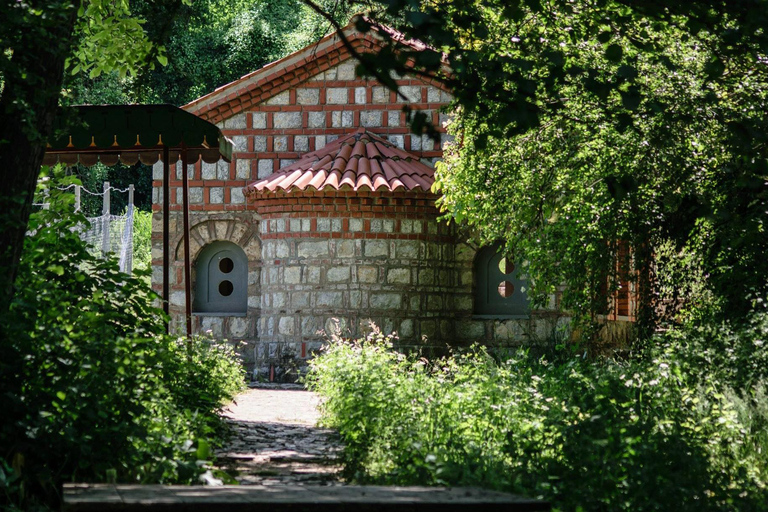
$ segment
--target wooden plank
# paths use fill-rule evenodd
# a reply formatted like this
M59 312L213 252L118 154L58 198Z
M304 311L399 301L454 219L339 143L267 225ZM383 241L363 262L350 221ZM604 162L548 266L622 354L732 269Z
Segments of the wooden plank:
M73 512L101 510L110 511L197 511L210 510L216 507L226 507L227 512L264 509L273 512L336 512L340 511L401 512L456 512L482 508L484 512L523 512L550 511L550 505L544 501L525 498L510 494L474 488L400 487L374 486L302 486L296 485L204 487L200 486L126 485L94 484L65 484L64 489L64 503L63 510Z

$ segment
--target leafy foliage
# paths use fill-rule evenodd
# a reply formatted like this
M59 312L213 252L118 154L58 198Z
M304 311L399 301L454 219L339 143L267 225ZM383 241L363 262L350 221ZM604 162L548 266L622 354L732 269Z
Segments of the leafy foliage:
M641 360L591 362L580 359L536 360L521 352L499 362L478 346L468 353L431 362L392 351L392 339L378 333L354 342L335 341L312 364L309 385L323 396L323 422L339 430L345 443L345 469L356 481L381 484L476 485L550 499L558 510L667 510L672 503L678 510L765 510L766 461L768 409L765 380L757 379L742 394L717 377L701 371L701 365L688 366L678 351L661 351Z
M232 348L204 340L179 341L164 334L164 314L151 305L156 297L141 278L119 273L116 261L92 256L75 231L78 224L85 223L85 216L72 214L72 195L51 188L50 209L33 214L9 316L2 322L5 339L9 340L0 363L0 399L5 419L0 427L0 458L13 467L10 474L22 483L9 498L23 500L27 496L45 496L48 503L56 503L57 486L65 480L141 482L191 482L202 470L198 462L198 448L208 446L215 433L218 409L242 387L242 367Z
M179 105L186 103L309 44L324 35L327 27L320 17L311 13L300 0L263 0L255 1L194 0L187 6L178 7L172 4L167 9L169 14L151 19L146 27L152 39L162 41L167 49L167 66L147 71L136 81L124 83L140 102L164 102ZM154 2L137 2L137 12L154 12L157 8ZM324 2L332 13L336 2ZM341 7L337 16L347 16L346 11Z
M586 316L605 309L607 292L618 286L618 253L608 248L620 240L632 247L634 275L643 294L641 318L649 327L658 324L658 305L679 306L679 291L692 289L692 281L665 282L672 296L661 296L656 276L667 272L653 258L662 247L670 247L700 268L712 298L727 306L728 314L743 316L749 311L751 294L765 295L768 194L765 111L768 88L766 6L763 0L728 2L621 2L463 0L440 2L380 1L372 15L395 23L406 36L428 42L435 51L395 50L396 40L367 64L404 71L413 62L417 73L434 73L455 93L455 120L451 129L457 140L438 169L435 189L444 195L441 204L451 219L469 224L482 242L507 241L506 251L526 263L535 298L541 304L556 287L567 283L562 305ZM679 268L680 261L669 250L667 263ZM440 52L451 72L441 70Z

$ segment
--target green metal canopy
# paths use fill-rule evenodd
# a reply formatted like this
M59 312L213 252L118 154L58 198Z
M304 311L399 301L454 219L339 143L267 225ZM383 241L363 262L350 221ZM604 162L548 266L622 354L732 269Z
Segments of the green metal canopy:
M107 105L62 107L54 123L54 133L60 134L59 138L49 141L43 165L52 165L59 162L69 165L79 164L91 166L99 161L108 166L121 162L129 166L139 161L147 165L152 165L162 158L164 148L170 148L170 162L178 160L182 148L186 149L188 161L195 162L200 158L211 164L223 159L230 162L232 154L232 142L221 134L220 129L213 124L175 106L166 104L151 105Z
M169 313L170 242L169 238L170 184L170 164L181 159L183 169L202 158L206 163L215 163L221 159L231 162L233 143L224 137L217 126L177 107L166 104L151 105L121 105L77 106L60 108L54 123L54 133L59 136L47 144L43 165L52 165L60 162L66 165L80 164L90 166L100 162L110 167L119 161L129 166L139 161L151 166L162 159L163 165L163 305L165 313ZM182 172L182 189L185 297L186 301L186 333L191 337L191 291L188 179L188 172Z

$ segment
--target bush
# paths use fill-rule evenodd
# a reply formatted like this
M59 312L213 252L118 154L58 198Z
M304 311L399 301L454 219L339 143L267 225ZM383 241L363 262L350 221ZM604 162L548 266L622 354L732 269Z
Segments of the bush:
M561 510L765 510L768 505L762 492L768 479L768 445L764 429L768 408L764 384L750 401L707 374L692 375L668 353L627 362L568 360L556 363L531 359L524 351L500 362L477 346L468 353L430 362L394 352L390 339L377 333L362 341L332 343L321 356L312 361L308 383L323 396L323 422L339 430L346 446L344 457L348 476L363 483L443 485L475 485L549 499Z
M76 234L76 225L86 222L82 215L71 214L71 196L51 190L51 210L36 212L31 219L9 317L3 320L3 354L0 360L0 406L4 416L0 431L0 488L6 492L5 500L18 502L30 497L55 505L60 484L65 481L192 482L204 470L198 460L209 456L208 448L218 409L237 392L242 382L242 366L231 350L203 340L181 341L165 335L164 313L151 305L157 298L141 278L120 273L114 260L93 257Z

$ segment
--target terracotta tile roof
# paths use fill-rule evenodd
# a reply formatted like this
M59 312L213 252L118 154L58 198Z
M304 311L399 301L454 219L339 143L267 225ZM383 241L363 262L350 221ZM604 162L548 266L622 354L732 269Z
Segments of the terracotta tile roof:
M330 143L321 149L307 154L298 161L279 170L270 176L248 186L245 192L275 191L279 189L287 191L295 189L303 190L310 189L321 190L328 187L338 190L346 189L359 190L409 190L430 191L434 180L434 170L422 162L415 156L398 148L388 141L361 128L356 132Z

